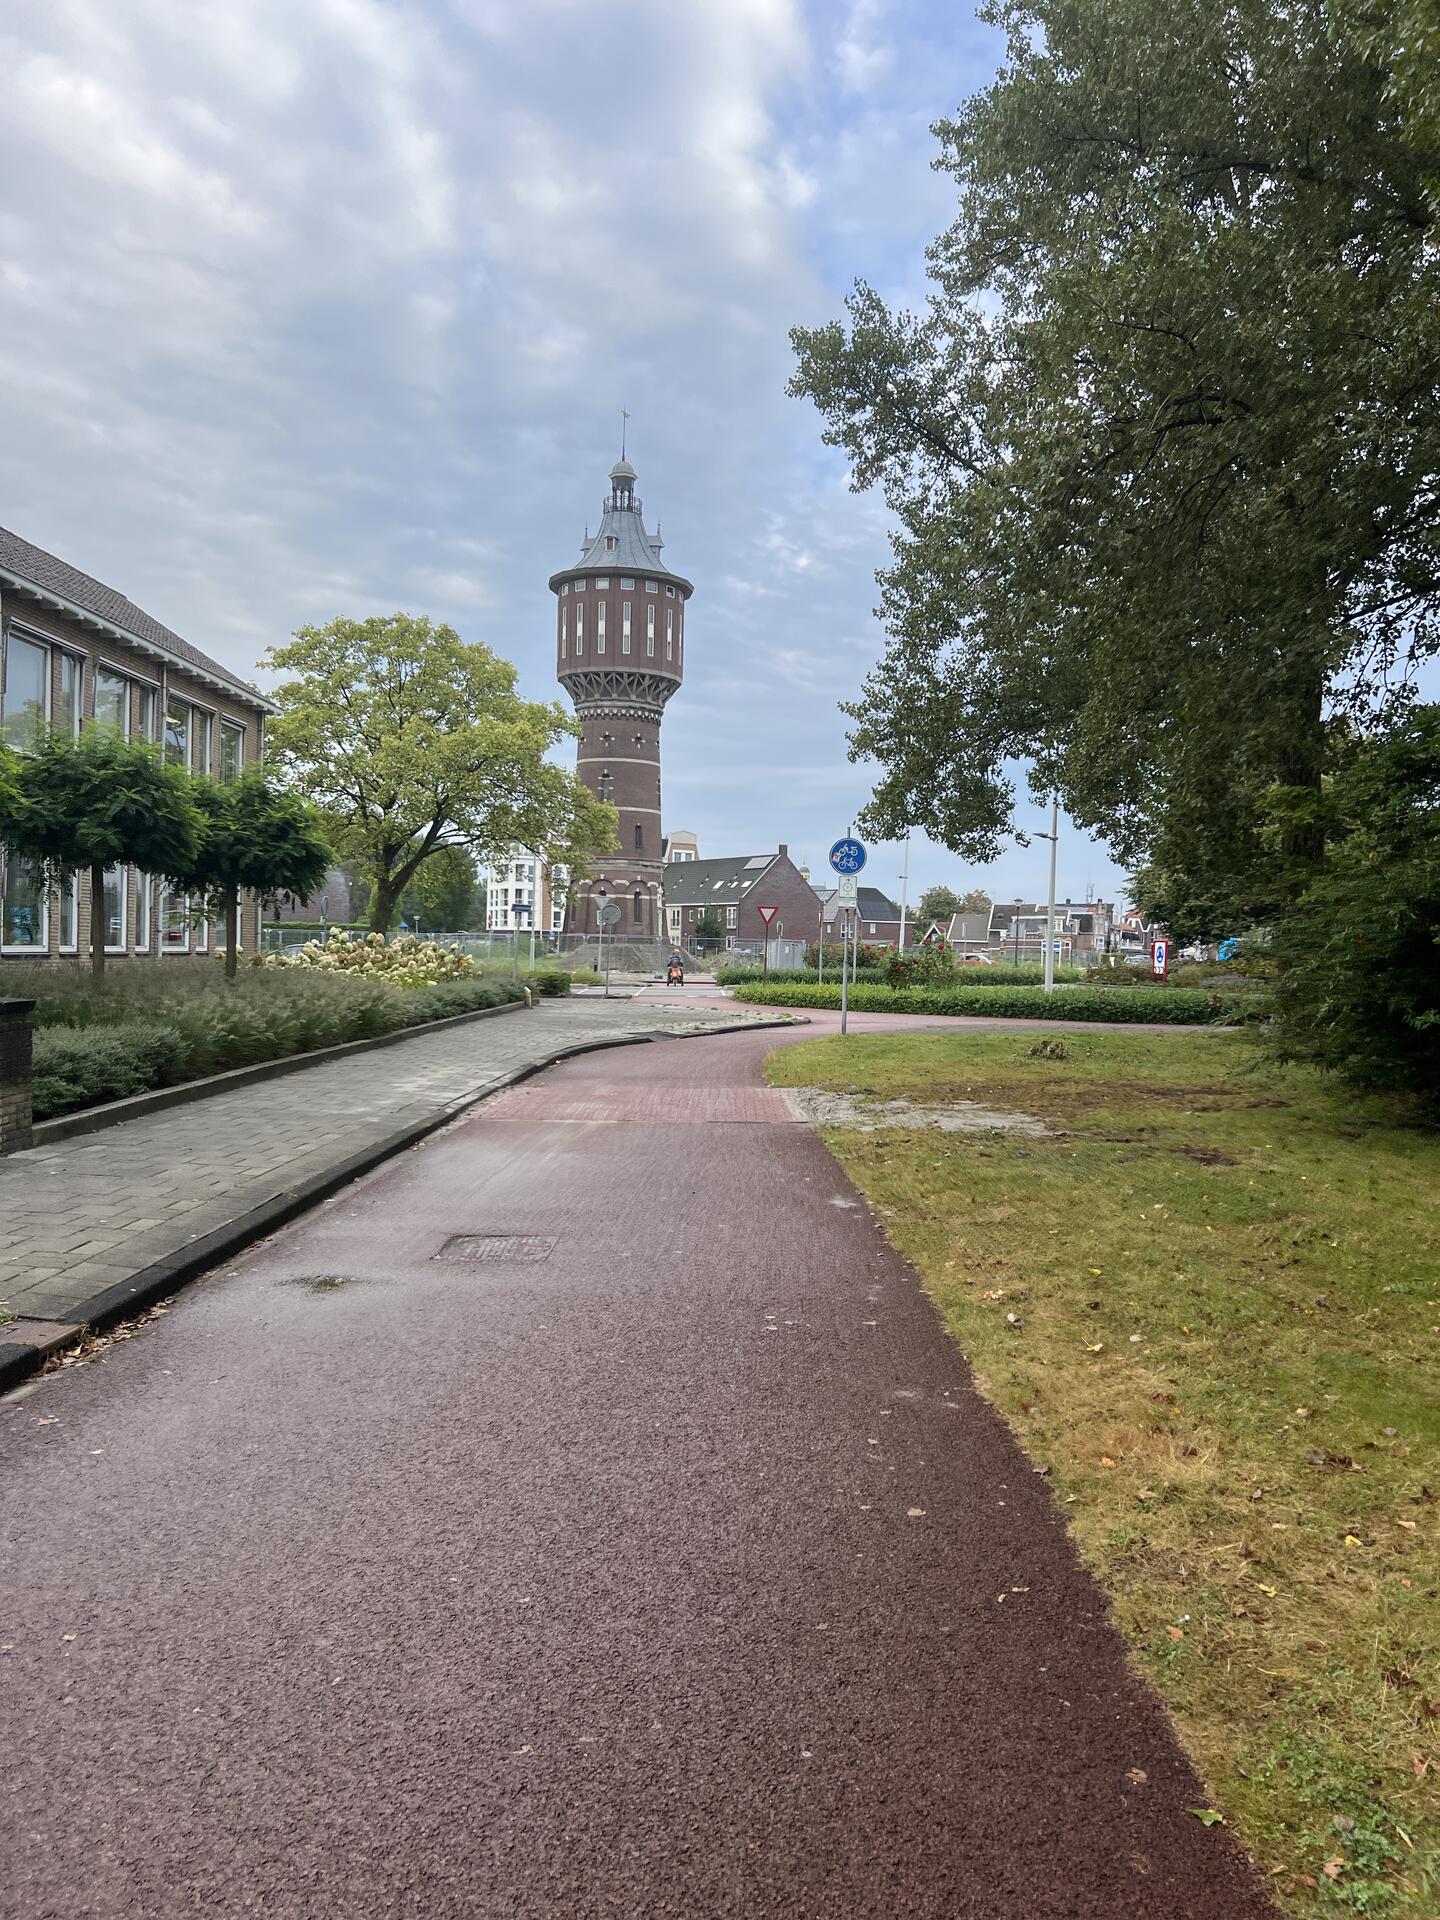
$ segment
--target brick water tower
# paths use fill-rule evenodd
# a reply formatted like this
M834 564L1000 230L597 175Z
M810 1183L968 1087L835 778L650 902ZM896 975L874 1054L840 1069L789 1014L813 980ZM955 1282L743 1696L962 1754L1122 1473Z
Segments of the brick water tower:
M585 538L578 563L553 575L548 583L557 600L557 672L584 730L577 754L577 772L593 793L618 808L620 851L595 860L591 876L575 893L566 912L566 932L596 934L601 892L622 910L614 937L638 941L664 939L660 735L664 709L683 677L685 609L694 588L661 560L662 539L645 528L635 469L623 455L613 468L598 532Z

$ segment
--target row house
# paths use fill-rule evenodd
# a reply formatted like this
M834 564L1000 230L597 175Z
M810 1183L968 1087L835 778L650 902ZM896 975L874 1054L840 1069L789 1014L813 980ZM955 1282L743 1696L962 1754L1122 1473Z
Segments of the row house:
M759 952L768 938L813 939L819 925L820 901L804 872L792 862L783 842L774 853L714 859L689 858L689 849L678 849L664 865L664 907L666 931L672 944L691 948L701 917L712 911L718 916L726 948ZM768 924L760 908L776 909Z
M13 750L26 752L47 728L77 736L86 724L109 726L127 738L162 743L166 760L195 774L231 781L262 761L265 718L276 709L265 696L108 586L0 527L0 734ZM223 922L211 927L194 902L130 867L115 867L105 876L106 953L119 959L218 952L226 938ZM23 863L11 856L0 879L0 957L34 960L75 956L89 949L90 883L86 874L54 893ZM259 946L259 902L249 897L241 903L241 945L253 953Z

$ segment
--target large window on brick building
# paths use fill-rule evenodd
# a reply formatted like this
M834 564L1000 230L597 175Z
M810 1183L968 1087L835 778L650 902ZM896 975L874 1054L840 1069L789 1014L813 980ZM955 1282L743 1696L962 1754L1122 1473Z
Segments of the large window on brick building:
M622 654L629 654L631 650L632 604L629 600L622 603Z
M3 947L8 952L44 952L48 944L47 898L42 873L17 857L11 856L5 863L0 901L0 925L3 929Z
M127 870L118 864L106 870L104 876L103 915L105 948L107 952L123 952L125 945L127 893Z
M654 657L655 653L656 625L656 609L654 605L648 605L646 609L646 649L647 657Z
M108 728L123 738L128 737L130 713L129 683L123 675L108 667L96 666L94 682L94 721L96 725Z
M173 699L168 703L165 718L164 756L167 763L189 769L190 763L192 710L188 705Z
M186 953L190 951L191 931L188 899L183 895L165 890L161 896L160 919L160 946L162 952Z
M635 850L643 850L643 826L640 824L636 824L634 830Z
M80 722L80 684L81 662L75 655L60 653L57 660L52 724L56 732L73 738L78 734Z
M228 784L239 779L243 773L245 736L243 727L222 720L220 730L220 779Z
M632 911L634 924L638 926L643 923L643 896L641 890L637 888L633 894Z
M23 751L35 745L48 722L50 710L50 649L19 634L12 629L6 635L3 707L3 733L6 744Z

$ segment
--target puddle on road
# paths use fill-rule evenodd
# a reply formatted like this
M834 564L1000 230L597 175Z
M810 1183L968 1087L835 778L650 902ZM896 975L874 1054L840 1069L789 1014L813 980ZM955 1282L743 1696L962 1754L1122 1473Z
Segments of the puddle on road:
M813 1087L784 1088L784 1097L795 1119L820 1127L842 1127L860 1131L933 1128L951 1133L1014 1132L1034 1136L1046 1135L1049 1130L1042 1120L1023 1113L992 1109L976 1102L960 1101L942 1106L925 1106L901 1099L878 1101Z

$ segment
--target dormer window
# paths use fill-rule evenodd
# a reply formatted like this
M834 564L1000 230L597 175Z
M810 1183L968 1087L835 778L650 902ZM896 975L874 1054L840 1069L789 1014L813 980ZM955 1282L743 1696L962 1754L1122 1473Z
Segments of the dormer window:
M617 551L619 542L617 537L611 536L607 536L605 544L606 551L612 553Z

